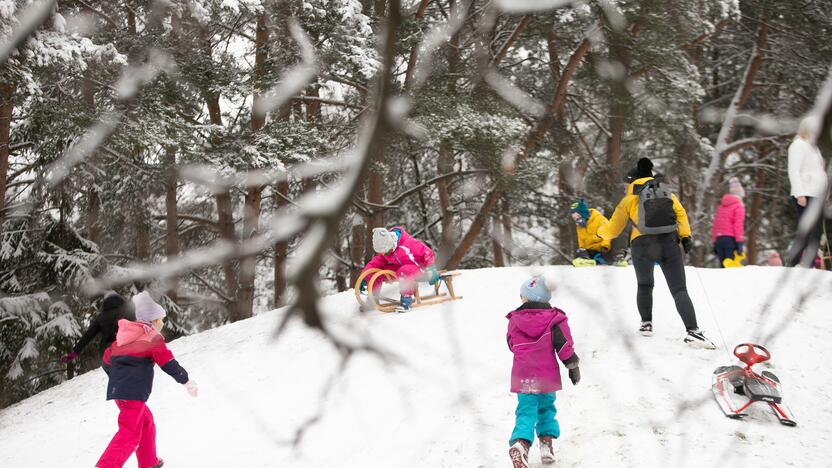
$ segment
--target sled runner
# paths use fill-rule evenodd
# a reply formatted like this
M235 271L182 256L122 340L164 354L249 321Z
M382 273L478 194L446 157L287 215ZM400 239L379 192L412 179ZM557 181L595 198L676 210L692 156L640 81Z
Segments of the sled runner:
M717 403L728 418L739 419L748 416L747 409L754 403L760 401L768 404L782 425L796 426L796 422L787 406L782 402L782 395L781 384L777 376L768 371L763 371L760 375L751 368L756 364L769 360L771 356L768 350L762 346L751 343L744 343L735 347L734 355L747 365L743 367L735 365L718 367L714 372L712 382L712 391Z
M372 268L365 271L358 277L354 286L356 299L362 307L370 305L383 312L395 312L401 305L398 299L383 296L381 292L381 282L394 283L398 281L393 271ZM456 296L454 291L453 278L460 275L460 272L449 272L442 270L440 274L440 280L433 287L432 293L428 295L422 295L416 287L412 308L416 308L461 299L463 296ZM359 288L363 280L367 281L366 292L362 293ZM446 292L439 292L444 284Z
M726 268L744 267L743 261L747 258L745 253L739 254L735 252L733 258L727 258L723 260L723 266Z

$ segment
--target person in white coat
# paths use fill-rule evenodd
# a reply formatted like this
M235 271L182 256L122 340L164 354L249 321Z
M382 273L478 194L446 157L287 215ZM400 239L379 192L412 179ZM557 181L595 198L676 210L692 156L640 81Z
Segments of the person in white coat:
M791 201L799 220L798 227L804 216L818 216L807 235L803 236L798 232L789 253L788 264L794 266L800 263L805 248L812 252L816 251L821 237L823 217L823 210L808 210L809 206L817 203L822 204L825 200L827 192L827 178L823 158L814 141L820 130L820 121L814 117L808 117L801 120L796 137L789 147L788 152L788 171L791 188Z

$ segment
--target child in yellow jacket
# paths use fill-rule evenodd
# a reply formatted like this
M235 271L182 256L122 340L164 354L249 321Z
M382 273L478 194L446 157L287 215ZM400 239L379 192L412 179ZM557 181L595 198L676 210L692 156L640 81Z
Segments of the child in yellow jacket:
M576 229L578 244L578 257L595 260L596 264L606 264L612 262L609 257L611 241L598 236L598 230L603 226L609 222L597 209L589 208L584 199L580 198L570 206L570 212L571 216L576 225Z

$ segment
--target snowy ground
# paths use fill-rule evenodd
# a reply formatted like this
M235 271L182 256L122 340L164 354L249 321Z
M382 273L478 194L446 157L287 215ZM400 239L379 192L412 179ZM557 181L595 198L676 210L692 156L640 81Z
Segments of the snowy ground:
M351 291L326 298L323 304L341 336L368 341L393 356L386 362L366 352L352 357L328 394L322 397L342 358L322 336L295 323L276 341L273 333L282 314L280 310L174 342L169 346L200 387L200 397L192 400L183 388L158 369L150 405L157 421L159 453L170 467L508 467L507 440L513 425L514 395L508 392L511 355L505 344L506 313L518 305L517 290L529 271L522 268L466 270L457 282L464 300L402 314L357 314ZM552 302L568 312L584 379L577 388L568 383L556 400L563 437L556 442L557 466L732 467L829 466L832 452L832 403L824 396L832 384L827 362L832 353L832 273L793 269L752 267L728 270L688 269L688 283L702 329L722 348L718 351L694 350L682 344L683 329L658 269L653 338L638 337L633 269L552 267L544 269L560 283ZM0 467L92 467L115 430L117 408L104 400L106 377L99 369L0 411ZM762 403L746 421L726 419L711 398L710 385L713 368L733 362L725 348L753 338L773 352L772 370L784 381L785 399L800 423L797 428L782 427ZM319 415L295 445L298 430ZM541 467L536 446L532 451L532 466Z

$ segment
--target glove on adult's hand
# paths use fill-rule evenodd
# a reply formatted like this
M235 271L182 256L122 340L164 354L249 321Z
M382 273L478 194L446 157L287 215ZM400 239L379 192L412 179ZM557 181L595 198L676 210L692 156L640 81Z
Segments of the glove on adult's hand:
M78 353L77 353L73 351L66 354L60 358L60 362L65 364L69 363L73 361L78 358Z
M692 237L689 236L681 238L681 242L682 246L685 253L686 254L690 253L693 247L693 243L691 238Z

